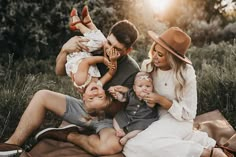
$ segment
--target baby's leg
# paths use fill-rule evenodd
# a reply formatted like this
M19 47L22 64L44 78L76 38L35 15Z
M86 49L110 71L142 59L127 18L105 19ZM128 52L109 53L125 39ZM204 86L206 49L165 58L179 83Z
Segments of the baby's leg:
M116 131L116 135L117 137L121 137L125 136L125 134L124 130L119 127L119 125L115 119L114 117L113 120L113 126Z
M143 130L136 130L129 132L129 133L120 139L120 141L121 145L125 145L128 140L134 137L140 132Z
M77 71L72 75L72 81L78 86L80 86L84 84L89 77L88 75L89 65L84 58L79 64L78 67Z
M70 14L70 22L69 26L70 24L70 29L74 31L77 30L78 30L83 34L84 34L90 31L90 29L83 24L77 13L77 10L74 8L73 8Z
M97 28L95 24L93 22L91 18L89 13L88 8L87 6L84 6L82 10L82 17L83 19L82 20L83 24L87 26L89 29L93 30L97 30Z

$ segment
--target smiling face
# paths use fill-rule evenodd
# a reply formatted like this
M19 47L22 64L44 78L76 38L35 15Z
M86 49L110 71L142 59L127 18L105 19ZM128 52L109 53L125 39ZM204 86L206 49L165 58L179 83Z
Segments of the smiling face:
M109 55L109 51L110 53L112 49L116 49L114 50L116 51L121 55L119 56L123 56L127 54L128 54L131 49L132 48L128 48L128 49L124 46L126 45L121 44L116 38L113 34L109 34L111 35L108 35L107 40L105 43L103 49L104 47L104 52L108 57Z
M158 44L156 42L155 44L152 48L150 52L150 55L152 59L154 65L162 70L167 70L171 69L171 68L167 60L167 53L169 52Z
M101 110L105 108L108 104L108 102L104 89L100 86L95 83L96 82L91 82L87 87L84 94L83 95L83 99L85 107L88 110L86 111L92 112L96 110Z

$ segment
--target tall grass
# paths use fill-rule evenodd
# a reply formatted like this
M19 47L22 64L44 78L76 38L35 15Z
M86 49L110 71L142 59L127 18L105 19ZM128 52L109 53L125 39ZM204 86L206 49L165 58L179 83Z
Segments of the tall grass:
M73 88L70 79L67 77L59 77L54 74L55 62L55 58L51 58L44 60L35 61L35 60L26 58L20 61L14 61L12 55L9 55L9 61L2 66L0 66L0 140L5 141L12 133L17 125L22 114L33 95L37 91L41 89L47 89L66 94L77 97L80 97ZM188 56L192 61L196 71L198 88L198 114L200 114L217 109L219 109L235 129L236 127L236 52L236 44L232 45L228 43L223 42L219 44L212 44L201 47L193 47L188 51ZM40 129L51 126L56 126L60 124L60 118L59 118L52 114L48 113L44 122ZM34 143L32 137L30 140L26 142L25 147L30 147L31 144ZM146 55L139 55L139 61L141 61L148 56ZM142 53L147 50L136 50L135 57L138 57L137 53Z
M199 114L207 112L215 109L219 109L234 127L236 129L236 67L236 44L231 45L222 41L219 45L213 44L203 46L205 47L199 48L195 47L190 50L191 58L195 67L196 71L198 87L198 112Z
M1 69L0 82L0 136L1 142L5 141L13 132L19 122L20 118L28 104L35 92L41 89L47 89L62 93L69 94L74 96L79 98L79 96L72 87L70 80L66 77L59 77L55 76L53 69L55 64L47 64L50 62L54 62L54 59L47 60L39 62L35 64L35 60L30 59L26 59L22 61L13 62L13 56L9 54L9 61L6 67ZM61 120L52 113L47 113L46 118L43 124L40 129L51 126L58 126ZM29 141L23 146L28 147L30 142L31 144L33 140L32 136ZM45 71L39 73L37 72L35 73L39 67ZM24 71L28 71L25 74ZM32 71L29 69L32 68ZM30 68L28 66L32 66Z

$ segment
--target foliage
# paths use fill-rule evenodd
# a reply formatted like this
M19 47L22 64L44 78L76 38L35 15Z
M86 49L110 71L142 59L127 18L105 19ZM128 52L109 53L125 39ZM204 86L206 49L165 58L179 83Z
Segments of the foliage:
M236 4L232 2L235 5L231 13L226 14L227 5L222 6L222 0L215 0L209 1L201 0L197 1L181 0L172 0L168 7L161 11L157 9L153 9L153 7L151 4L147 5L149 1L145 0L137 0L133 1L121 1L123 5L128 7L123 8L123 12L126 12L125 17L135 23L138 27L142 35L146 36L146 30L153 30L159 33L166 29L166 27L177 26L188 32L188 33L192 38L194 45L202 46L205 43L209 43L213 42L217 43L223 40L226 41L231 41L232 44L236 36L236 22L235 24L236 16Z
M0 19L1 23L0 34L0 45L1 53L7 54L14 53L15 58L21 58L30 56L37 59L40 58L47 58L48 56L57 54L60 48L64 42L68 40L71 36L75 35L79 35L78 33L70 32L68 28L69 18L69 13L72 7L76 7L80 12L84 4L87 2L90 8L92 17L96 17L94 20L100 29L105 30L104 33L107 33L112 24L114 24L117 19L115 15L115 10L111 7L106 7L105 3L102 0L86 2L81 1L76 4L73 0L63 1L57 1L53 0L49 1L29 1L21 0L17 1L7 0L2 0L0 3Z
M144 49L149 42L148 40L146 31L151 29L159 33L171 26L178 26L185 30L188 30L195 44L201 45L206 42L210 43L211 41L218 42L223 40L232 41L235 37L235 12L233 9L232 14L228 15L224 11L225 6L221 4L222 0L207 1L203 0L195 1L182 0L174 1L163 17L159 18L153 17L153 12L147 0L106 1L102 0L94 0L76 1L70 0L64 1L60 0L40 1L34 1L20 0L16 1L10 0L0 0L0 19L1 23L0 32L0 46L1 54L5 54L4 58L7 58L7 54L14 53L15 58L33 57L36 59L44 59L50 56L54 56L57 54L64 42L74 35L81 35L77 32L71 32L68 28L69 16L70 10L74 7L78 9L80 15L83 6L87 4L94 22L102 32L106 35L113 24L119 20L123 19L127 19L134 23L138 28L140 32L140 37L138 42L135 46L135 49Z
M236 107L236 99L235 94L236 96L236 68L235 70L236 62L236 44L232 45L226 42L222 42L217 45L215 44L206 45L202 48L196 47L191 48L189 54L195 68L197 77L198 86L198 113L204 113L215 109L219 109L227 118L236 129L236 120L235 122L236 114L235 115Z

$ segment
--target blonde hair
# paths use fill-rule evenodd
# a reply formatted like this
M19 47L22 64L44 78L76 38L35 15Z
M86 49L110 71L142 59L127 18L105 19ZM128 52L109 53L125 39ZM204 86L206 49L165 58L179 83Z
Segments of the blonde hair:
M186 63L182 61L176 57L171 53L167 50L165 49L167 53L166 52L166 57L167 61L169 64L171 68L174 72L175 94L178 101L180 101L181 100L183 96L183 92L184 86L186 82L186 81L183 75L184 74L184 70L186 66ZM153 42L149 52L149 56L152 60L152 53L154 48L157 43Z

